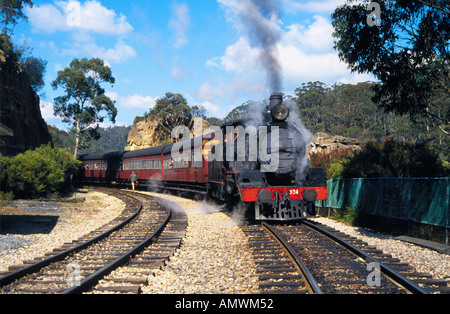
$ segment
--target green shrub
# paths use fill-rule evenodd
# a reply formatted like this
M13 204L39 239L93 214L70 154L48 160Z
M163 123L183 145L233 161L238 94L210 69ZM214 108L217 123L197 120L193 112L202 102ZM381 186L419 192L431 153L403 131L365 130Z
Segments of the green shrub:
M331 179L338 179L342 178L342 175L345 168L345 163L349 161L347 160L339 160L341 161L337 161L331 164L328 171L328 178Z
M71 178L76 172L81 163L71 158L68 152L61 149L51 147L51 145L45 145L37 149L20 154L12 158L0 157L0 168L2 171L0 178L1 190L8 192L13 192L16 197L24 198L39 197L46 196L58 192L63 192L68 191L71 187Z
M414 144L396 141L389 139L383 143L379 143L375 141L368 142L362 150L344 164L344 169L342 173L342 178L401 178L424 177L444 177L448 175L448 171L444 166L437 153L424 144Z
M354 155L354 151L350 147L345 149L338 149L331 152L318 152L310 154L310 163L311 167L318 167L325 168L327 176L327 179L336 179L341 178L342 173L345 163Z
M14 198L14 194L11 192L4 192L0 191L0 208L8 206Z
M336 214L332 218L342 223L349 225L355 225L358 215L358 211L347 207L346 209L342 209L338 210Z

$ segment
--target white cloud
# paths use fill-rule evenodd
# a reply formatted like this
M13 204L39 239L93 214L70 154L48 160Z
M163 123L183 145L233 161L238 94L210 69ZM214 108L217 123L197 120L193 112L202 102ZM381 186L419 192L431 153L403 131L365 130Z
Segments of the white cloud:
M301 0L282 0L283 6L287 12L298 12L302 11L318 13L329 13L334 11L337 7L345 4L348 0L313 0L309 1Z
M260 48L251 47L251 46L245 37L241 37L237 42L226 49L224 56L214 58L208 61L207 60L207 65L221 68L234 75L231 82L227 84L220 82L220 90L226 91L226 94L233 99L240 98L242 90L249 94L264 93L265 91L266 74L259 61L262 52Z
M174 4L173 9L173 16L169 23L169 27L175 32L175 39L174 48L178 49L188 43L189 40L187 35L187 31L190 26L189 8L185 2L181 4Z
M136 94L129 96L121 96L116 92L109 91L104 94L115 101L124 109L130 110L131 109L144 109L148 110L153 107L156 103L157 98L149 96L144 96Z
M314 16L315 21L307 26L299 24L295 24L288 26L286 31L283 36L281 42L283 46L294 45L310 53L313 52L333 51L333 41L332 34L334 30L330 22L325 18L319 15Z
M118 93L114 92L105 92L105 95L111 99L111 100L116 101L120 98L119 97Z
M105 7L98 1L87 1L83 4L79 1L74 1L57 1L53 4L45 4L27 9L27 13L29 20L35 31L42 31L51 33L55 32L64 31L79 30L88 31L101 34L114 35L123 35L131 32L133 28L127 21L126 17L122 14L116 14L115 10L110 10Z
M72 42L71 48L62 50L62 53L66 55L77 56L81 53L89 56L104 59L106 63L120 63L130 59L136 57L137 55L136 51L130 46L126 44L120 38L113 48L109 48L102 47L97 45L94 40L88 41L76 41L76 40Z
M197 92L197 99L201 100L202 101L207 101L211 102L217 99L218 98L222 99L226 96L226 91L223 87L225 86L215 87L210 84L211 83L205 82L200 87Z
M202 106L213 116L219 116L226 115L226 111L223 105L218 104L226 97L225 86L216 87L205 81L197 91L196 97L192 97L191 95L187 95L188 102L192 106L196 105L198 106Z
M69 1L55 1L54 4L48 4L36 5L32 8L28 8L26 13L28 16L34 32L45 32L50 33L61 32L65 32L69 33L68 40L61 45L71 48L62 48L58 49L54 43L48 48L65 55L76 56L83 54L89 57L95 57L103 59L109 64L123 62L129 59L137 56L136 50L124 42L125 36L133 31L133 27L128 23L125 16L105 7L97 0L83 2L71 0ZM119 37L116 43L112 42L110 46L104 47L97 45L96 40L103 35L115 36Z
M44 4L40 6L33 6L33 8L28 8L26 13L32 26L35 31L53 32L58 31L65 31L69 30L69 26L67 24L67 18L61 10L55 6L50 4Z
M140 109L144 109L148 110L153 107L156 103L157 98L154 98L150 96L144 96L136 94L131 96L125 97L121 97L117 96L116 99L120 104L123 107L129 109L135 108Z
M137 54L135 50L130 46L119 40L116 44L114 48L107 49L102 47L98 47L96 53L94 53L94 56L97 56L111 62L115 63L119 63L125 61L129 59L137 56Z
M200 106L203 106L208 112L214 116L219 116L224 114L224 108L216 102L215 101L211 102L209 101L205 101L200 103Z
M40 106L42 117L45 120L54 120L59 119L58 117L54 116L54 107L52 103L46 101L40 100Z
M334 80L339 77L344 76L349 73L346 65L340 62L340 61L336 53L309 54L295 46L279 46L281 64L286 81L294 81L298 82L315 81L317 80L329 82Z

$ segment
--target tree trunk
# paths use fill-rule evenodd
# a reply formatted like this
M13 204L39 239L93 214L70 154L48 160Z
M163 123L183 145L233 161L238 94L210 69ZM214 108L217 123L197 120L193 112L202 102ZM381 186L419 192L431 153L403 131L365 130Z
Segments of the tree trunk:
M76 140L74 152L74 159L77 159L79 147L80 141L81 131L78 123L77 125Z

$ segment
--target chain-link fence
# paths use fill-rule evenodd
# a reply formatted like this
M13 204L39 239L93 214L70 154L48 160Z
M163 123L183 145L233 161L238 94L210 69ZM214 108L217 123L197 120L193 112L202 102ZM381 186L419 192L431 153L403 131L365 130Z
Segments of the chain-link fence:
M441 227L446 229L446 238L448 243L448 233L450 226L449 218L450 214L450 178L411 178L406 179L350 179L332 180L328 181L328 199L325 204L321 203L316 205L330 208L341 209L351 208L365 214L373 215L405 221L430 225Z

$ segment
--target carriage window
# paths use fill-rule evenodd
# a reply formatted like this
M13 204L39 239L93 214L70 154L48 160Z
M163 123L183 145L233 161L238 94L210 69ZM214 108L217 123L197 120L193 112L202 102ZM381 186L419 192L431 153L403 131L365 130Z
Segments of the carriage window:
M154 169L161 169L161 161L159 160L141 160L139 161L131 161L123 162L123 170L135 170Z
M184 156L180 156L180 158L175 160L171 158L170 157L170 161L169 168L173 168L177 169L188 168L189 166L188 156L186 155L182 155ZM173 166L170 166L171 165Z
M170 169L174 168L174 162L172 158L167 158L165 159L164 160L164 169Z
M174 168L179 169L184 168L188 168L189 165L187 161L185 160L180 160L182 161L178 161L174 162Z

